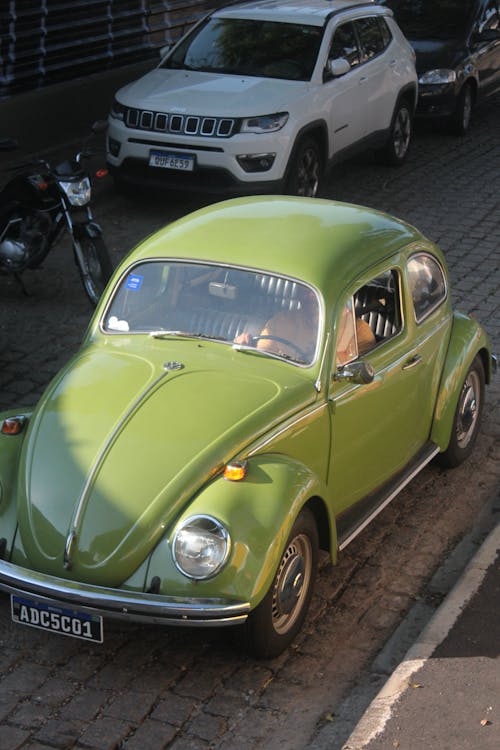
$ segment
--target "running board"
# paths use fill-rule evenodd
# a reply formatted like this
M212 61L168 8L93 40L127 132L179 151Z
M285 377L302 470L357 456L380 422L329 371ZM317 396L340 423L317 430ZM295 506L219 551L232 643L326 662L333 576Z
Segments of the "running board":
M380 489L357 502L354 506L341 514L337 519L338 550L343 550L415 477L441 450L433 443L427 443L416 455L408 465L394 478L388 482Z

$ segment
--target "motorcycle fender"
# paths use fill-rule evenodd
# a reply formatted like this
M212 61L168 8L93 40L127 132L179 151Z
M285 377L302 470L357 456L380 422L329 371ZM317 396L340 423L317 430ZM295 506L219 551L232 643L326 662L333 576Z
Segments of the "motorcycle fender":
M249 459L246 477L240 481L228 481L220 475L198 493L151 555L146 585L156 576L165 581L166 593L182 596L217 597L248 601L253 609L262 600L271 585L292 526L302 507L312 498L324 506L323 518L328 517L331 548L336 551L335 521L324 500L328 492L322 481L305 465L286 456L275 454L260 454ZM211 516L223 524L230 534L230 551L228 561L220 573L208 580L190 581L176 569L172 560L172 554L175 532L183 522L193 516ZM317 528L321 538L323 529Z
M27 425L19 435L10 435L0 434L0 540L5 539L6 547L4 553L4 559L9 559L11 553L17 526L17 510L16 493L18 477L19 460L23 443L27 430ZM20 411L12 413L0 413L0 426L6 417L19 415ZM32 414L22 411L23 415L29 418Z
M98 238L102 236L102 231L100 225L93 221L82 224L74 224L73 229L76 239L79 239L84 236L87 236L93 239Z
M482 356L485 372L486 383L490 381L491 373L491 352L489 342L485 331L477 321L465 315L454 312L451 335L436 403L431 434L431 439L443 452L448 446L451 436L455 412L458 402L463 382L474 359L479 352Z

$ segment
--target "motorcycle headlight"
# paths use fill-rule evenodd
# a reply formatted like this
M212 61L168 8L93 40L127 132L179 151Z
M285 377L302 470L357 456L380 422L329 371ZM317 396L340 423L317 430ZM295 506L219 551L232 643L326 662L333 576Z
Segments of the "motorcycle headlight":
M456 74L454 70L446 69L436 69L427 71L419 77L419 84L425 85L428 84L444 84L456 82Z
M288 119L289 115L287 112L278 113L253 117L243 119L241 126L240 132L247 133L267 133L277 131L284 127Z
M66 195L71 205L76 206L84 206L90 202L91 192L91 186L89 178L85 177L79 181L65 182L59 182L60 186Z
M228 532L220 522L210 516L196 516L185 520L175 533L172 548L173 558L176 566L183 575L195 579L205 579L210 578L217 574L223 566L228 558L230 547L230 540Z

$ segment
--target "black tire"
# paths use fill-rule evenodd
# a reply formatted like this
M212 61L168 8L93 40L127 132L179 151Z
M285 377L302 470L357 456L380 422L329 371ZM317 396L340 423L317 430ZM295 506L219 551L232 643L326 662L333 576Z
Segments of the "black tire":
M249 616L246 625L247 644L252 653L259 658L271 658L280 654L290 645L300 629L305 619L313 591L318 559L318 533L315 520L311 512L305 508L296 519L285 547L275 576L268 592L262 601Z
M316 139L307 137L300 141L292 156L287 172L286 184L285 189L286 194L307 197L316 197L319 195L322 183L324 166L322 153Z
M393 166L400 166L405 160L407 156L410 144L412 133L412 113L408 100L402 99L398 104L394 113L391 125L389 138L383 151L383 157L386 163Z
M466 82L463 87L458 97L455 111L451 118L451 130L455 135L462 136L469 130L471 121L474 98L472 86L470 82Z
M469 457L474 447L480 427L484 401L485 377L483 364L480 357L476 356L463 383L454 417L451 436L448 447L439 457L440 464L446 468L456 467Z
M113 269L105 243L101 237L92 237L85 235L76 240L75 238L75 256L83 286L89 300L93 306L96 306L112 274Z

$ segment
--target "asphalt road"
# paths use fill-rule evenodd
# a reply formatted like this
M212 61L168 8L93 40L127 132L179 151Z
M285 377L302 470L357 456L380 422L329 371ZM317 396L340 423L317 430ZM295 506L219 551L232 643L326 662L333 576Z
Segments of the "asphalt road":
M95 646L12 624L8 598L0 596L0 750L55 748L204 750L211 747L226 750L300 750L313 747L325 726L335 720L339 706L366 676L384 644L415 603L421 603L423 619L445 592L428 587L433 573L472 526L498 489L500 474L500 405L498 380L488 391L484 423L474 454L467 464L448 473L431 464L347 549L335 569L323 558L310 616L294 646L274 661L257 661L244 654L237 634L230 630L200 631L105 624L105 644ZM370 154L337 167L328 186L329 197L385 210L413 223L444 249L451 272L453 301L459 309L475 315L488 329L495 351L500 352L500 102L500 98L478 111L470 134L460 141L435 128L419 127L407 164L397 170L382 166ZM42 268L25 276L30 295L24 298L14 281L0 277L0 408L34 403L56 371L78 347L91 313L81 288L68 241L63 240ZM97 189L95 211L116 262L145 235L202 204L200 200L141 195L134 199L118 196L109 181Z

